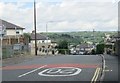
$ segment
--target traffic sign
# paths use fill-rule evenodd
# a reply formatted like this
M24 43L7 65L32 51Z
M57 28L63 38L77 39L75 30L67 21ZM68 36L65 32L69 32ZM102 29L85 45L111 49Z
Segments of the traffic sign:
M5 25L0 25L0 37L4 37L2 36L6 35L6 29Z

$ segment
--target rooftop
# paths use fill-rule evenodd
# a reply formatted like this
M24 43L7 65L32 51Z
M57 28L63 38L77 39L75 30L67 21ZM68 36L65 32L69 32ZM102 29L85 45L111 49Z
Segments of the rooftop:
M14 28L19 29L26 29L24 28L14 24L1 19L0 20L2 24L3 25L7 28L5 29L16 29Z
M36 39L39 40L46 40L49 39L45 36L41 34L37 33L36 35ZM33 32L31 35L31 40L35 40L35 34Z

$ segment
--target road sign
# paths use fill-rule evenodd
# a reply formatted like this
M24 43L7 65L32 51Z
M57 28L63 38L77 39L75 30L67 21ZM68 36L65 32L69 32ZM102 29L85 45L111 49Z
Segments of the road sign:
M6 35L6 27L4 25L0 25L0 37L4 37L2 36Z
M56 76L54 77L59 76L71 76L78 75L82 70L83 69L72 67L58 67L54 68L49 68L42 71L38 73L38 75L43 76Z
M2 26L0 26L0 38L2 35Z

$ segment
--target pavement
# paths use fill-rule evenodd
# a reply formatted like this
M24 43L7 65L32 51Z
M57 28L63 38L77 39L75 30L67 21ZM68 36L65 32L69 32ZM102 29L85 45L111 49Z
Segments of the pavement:
M105 59L105 65L106 63L105 70L105 75L103 80L104 82L115 83L120 83L118 79L118 66L119 68L118 56L112 55L104 55Z

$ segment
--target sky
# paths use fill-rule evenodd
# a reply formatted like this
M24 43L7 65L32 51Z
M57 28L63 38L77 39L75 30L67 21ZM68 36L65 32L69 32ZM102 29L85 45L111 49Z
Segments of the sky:
M93 29L97 31L117 31L118 29L118 0L36 0L37 22L37 32L46 32L46 24L47 26L47 31L50 32L64 32L81 31L92 31ZM0 19L6 20L7 21L25 28L24 32L32 32L33 28L34 30L33 19L33 0L0 0Z

